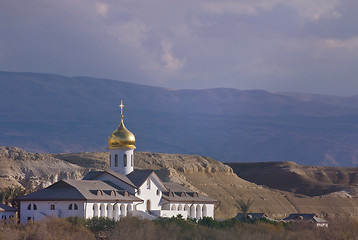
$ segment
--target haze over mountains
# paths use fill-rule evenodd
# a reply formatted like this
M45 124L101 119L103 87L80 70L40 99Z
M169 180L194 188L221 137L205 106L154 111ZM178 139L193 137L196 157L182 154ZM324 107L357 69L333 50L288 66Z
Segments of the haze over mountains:
M178 90L132 84L127 82L86 77L67 77L47 74L0 72L0 145L20 147L33 152L66 152L105 151L108 135L118 126L120 113L118 106L122 98L124 102L125 124L136 136L138 150L142 151L204 155L225 162L282 161L293 161L300 164L358 166L358 96L348 97L327 96L299 93L271 93L259 90L245 91L234 89Z

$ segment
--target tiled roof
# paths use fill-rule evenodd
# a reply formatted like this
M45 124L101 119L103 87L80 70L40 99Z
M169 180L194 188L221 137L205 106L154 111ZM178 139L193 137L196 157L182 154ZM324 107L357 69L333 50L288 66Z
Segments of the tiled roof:
M219 202L216 200L208 197L193 191L177 183L167 182L166 181L165 185L168 190L167 192L163 192L162 198L170 202L199 202L212 203Z
M29 194L17 199L20 200L80 200L113 201L142 201L142 200L130 194L126 191L117 189L113 187L102 181L96 180L62 180L46 188Z
M128 174L127 176L134 184L137 188L140 187L153 172L153 170L141 170L137 169Z
M126 176L117 172L111 170L107 170L105 171L92 171L86 174L83 180L93 180L97 178L99 176L106 173L113 176L114 177L129 185L133 187L136 187L136 185Z

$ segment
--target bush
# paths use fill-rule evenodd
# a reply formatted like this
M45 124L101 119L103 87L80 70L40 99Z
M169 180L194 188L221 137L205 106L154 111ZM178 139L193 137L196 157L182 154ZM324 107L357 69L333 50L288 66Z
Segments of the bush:
M102 231L106 231L114 229L115 224L115 220L103 217L92 217L94 218L86 219L84 221L84 226L91 230L91 231L96 232Z

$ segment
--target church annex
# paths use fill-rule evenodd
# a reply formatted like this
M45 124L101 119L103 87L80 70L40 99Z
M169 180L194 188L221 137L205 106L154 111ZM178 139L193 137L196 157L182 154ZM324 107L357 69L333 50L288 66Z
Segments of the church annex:
M215 204L219 202L182 186L176 183L164 182L158 177L154 171L134 169L134 161L135 137L125 126L123 119L123 103L121 102L120 109L121 107L120 126L108 137L108 148L110 152L110 169L105 171L91 171L81 180L61 180L46 188L18 198L20 205L20 222L25 224L30 220L42 220L45 216L68 217L75 216L84 218L101 217L106 217L117 220L123 217L130 215L150 219L154 219L160 217L170 217L180 215L186 218L195 218L210 217L214 218L214 212Z

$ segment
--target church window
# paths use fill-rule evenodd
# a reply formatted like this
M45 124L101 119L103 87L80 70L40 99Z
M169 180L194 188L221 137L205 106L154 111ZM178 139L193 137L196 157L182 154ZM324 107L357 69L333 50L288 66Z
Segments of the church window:
M29 204L27 208L29 210L31 210L31 204Z
M133 168L133 154L131 154L131 165Z
M147 179L147 189L150 189L150 179Z
M115 158L115 165L114 163L115 167L118 167L118 155L116 153Z
M151 209L151 205L150 200L147 200L146 205L147 211L150 211Z
M78 208L77 204L74 204L74 210L78 210Z
M124 167L128 166L127 165L127 156L128 155L124 154L123 163Z
M35 204L33 204L33 210L37 210L37 205Z
M55 210L55 205L53 204L50 205L50 210Z
M159 197L160 193L159 189L157 189L156 193Z
M112 157L111 156L113 155L110 155L110 168L112 165Z
M69 210L72 210L73 205L71 203L69 206Z

